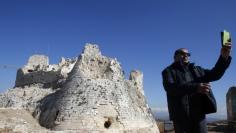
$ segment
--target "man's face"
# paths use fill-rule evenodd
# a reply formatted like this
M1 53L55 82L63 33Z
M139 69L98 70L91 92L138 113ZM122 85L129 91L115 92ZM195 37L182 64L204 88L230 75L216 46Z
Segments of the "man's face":
M180 50L176 56L175 58L175 62L180 62L184 64L190 63L189 62L189 60L190 54L187 49L180 49Z

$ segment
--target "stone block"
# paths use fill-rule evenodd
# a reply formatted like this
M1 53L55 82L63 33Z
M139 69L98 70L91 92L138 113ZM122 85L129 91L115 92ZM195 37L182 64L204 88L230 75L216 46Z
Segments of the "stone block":
M229 89L226 96L227 114L227 117L228 121L236 121L236 87L232 86L234 87L229 88Z

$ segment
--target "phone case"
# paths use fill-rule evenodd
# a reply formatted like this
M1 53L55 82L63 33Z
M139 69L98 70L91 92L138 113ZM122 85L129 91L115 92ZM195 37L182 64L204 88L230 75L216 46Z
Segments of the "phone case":
M222 46L227 46L229 42L230 44L231 42L231 38L230 33L225 30L222 32L221 31L221 36Z

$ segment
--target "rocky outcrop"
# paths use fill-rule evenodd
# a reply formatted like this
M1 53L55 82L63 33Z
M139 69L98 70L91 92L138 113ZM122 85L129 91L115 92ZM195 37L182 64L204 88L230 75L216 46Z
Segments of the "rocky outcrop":
M18 87L17 87L7 90L8 91L0 95L0 108L13 108L24 109L28 111L32 114L35 110L39 103L37 102L39 101L43 98L50 94L55 92L56 90L51 89L53 88L44 88L39 84L34 84L30 86L24 86L24 88Z
M0 107L14 107L23 108L31 113L41 126L48 128L52 131L75 132L124 132L141 133L145 132L150 133L159 133L159 131L155 121L145 99L143 87L143 75L138 69L131 72L129 80L124 78L124 73L119 62L115 59L110 58L102 55L97 45L87 44L82 53L77 60L63 61L54 67L49 65L47 57L40 55L34 56L30 58L27 65L19 70L17 74L16 88L10 89L7 93L0 95ZM29 77L33 74L35 78L29 80ZM55 74L55 77L51 77L51 73ZM50 83L54 84L44 87Z

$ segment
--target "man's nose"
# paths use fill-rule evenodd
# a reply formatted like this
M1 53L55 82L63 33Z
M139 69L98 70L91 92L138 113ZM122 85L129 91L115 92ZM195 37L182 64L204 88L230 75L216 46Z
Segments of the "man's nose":
M183 54L183 57L188 57L188 55L187 54Z

